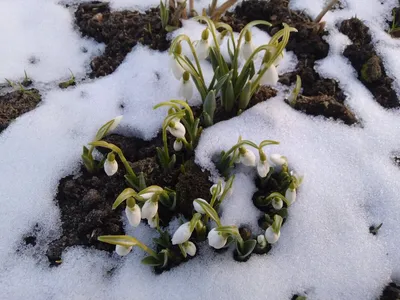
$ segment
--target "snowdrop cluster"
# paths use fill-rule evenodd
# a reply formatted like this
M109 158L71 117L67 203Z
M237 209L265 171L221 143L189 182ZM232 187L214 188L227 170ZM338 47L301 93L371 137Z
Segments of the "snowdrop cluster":
M187 101L193 96L193 84L190 80L189 74L202 98L203 104L203 118L205 127L212 125L217 101L216 97L220 98L219 102L225 111L239 113L247 108L251 98L258 90L261 85L276 85L278 81L278 75L276 67L282 59L284 49L289 39L290 33L297 30L283 23L283 29L277 32L271 39L269 43L256 48L252 42L251 27L258 25L272 25L265 21L253 21L246 25L240 33L238 39L235 39L232 28L227 24L221 22L215 23L206 16L198 16L193 19L207 23L207 28L203 30L200 40L192 42L187 35L181 34L174 39L170 49L171 69L175 77L181 81L180 96ZM206 85L199 61L209 59L215 72L210 84ZM188 57L182 54L182 42L187 42L193 55L194 63ZM228 38L229 59L227 62L221 52L221 43ZM254 59L263 52L262 65L256 68Z
M279 240L281 227L287 214L287 208L295 202L298 188L303 179L289 170L287 157L277 154L266 155L265 146L280 144L276 141L266 139L258 144L239 137L238 142L227 151L222 151L215 165L226 181L221 180L210 188L210 199L196 198L193 202L193 211L184 212L185 220L172 235L162 229L166 222L163 215L165 208L172 217L178 217L179 193L168 188L155 185L147 186L143 173L136 174L119 147L103 140L106 135L117 127L121 120L121 116L104 124L97 133L89 148L84 147L82 157L87 170L93 173L103 169L108 176L120 175L119 164L123 165L126 173L124 177L129 187L123 190L111 207L115 209L125 202L125 215L130 226L138 227L144 219L149 226L159 232L160 237L154 240L157 245L156 252L132 236L123 235L113 236L99 236L99 240L116 246L115 250L118 255L125 256L136 246L149 254L141 261L145 264L162 269L178 264L183 260L196 255L197 251L196 242L208 240L209 247L220 249L235 245L234 258L240 261L246 261L253 252L265 254L270 246ZM247 108L252 97L262 85L275 85L278 80L277 67L283 56L283 52L290 35L295 29L285 24L266 44L256 47L252 42L252 27L258 25L271 25L264 21L254 21L245 26L236 39L230 26L221 22L215 23L205 16L199 16L194 18L207 24L198 41L192 42L187 35L179 35L172 41L170 52L170 67L175 78L180 81L179 92L180 100L172 100L159 103L154 109L165 107L168 111L162 125L162 136L163 146L157 149L158 164L163 168L165 174L177 169L176 161L182 161L181 170L185 168L185 160L193 154L202 131L201 122L203 126L212 126L218 102L227 113L239 113ZM219 209L222 201L230 196L235 175L231 175L236 164L241 164L255 169L258 175L256 182L260 192L253 204L265 212L263 234L243 234L236 225L225 225L220 222ZM203 99L201 116L195 116L188 102L193 96L195 86ZM199 62L206 59L210 61L214 71L211 83L206 85ZM93 159L93 153L97 147L110 150L100 162ZM226 38L228 40L229 56L228 61L223 57L220 46ZM182 51L182 42L187 43L193 55L193 63ZM166 28L168 14L164 4L163 24ZM255 67L255 58L263 54L260 66ZM185 2L179 2L179 7L184 7ZM167 145L172 136L173 145ZM170 153L171 147L174 153Z
M173 144L173 148L176 152L180 151L184 148L188 151L192 151L197 144L201 131L201 127L199 127L200 118L195 118L192 110L186 101L178 100L171 100L169 101L160 103L153 108L156 109L162 107L168 107L168 114L164 120L162 130L163 148L157 148L158 157L164 170L167 171L173 168L176 160L176 154L170 155L168 148L168 143L167 132L174 136L175 140Z

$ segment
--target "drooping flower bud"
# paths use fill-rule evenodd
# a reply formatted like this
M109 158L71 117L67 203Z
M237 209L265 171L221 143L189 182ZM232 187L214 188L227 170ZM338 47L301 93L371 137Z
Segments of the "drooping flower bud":
M281 166L287 163L287 159L283 156L279 154L271 154L270 157L271 160L275 166Z
M209 203L205 200L201 198L198 198L193 201L193 204L195 211L201 214L205 214L205 212L200 204L195 201L197 201L204 202L208 204Z
M259 246L261 249L265 248L267 244L267 239L266 241L265 235L258 235L257 238L257 242Z
M183 124L178 121L171 121L167 129L171 134L177 138L184 138L186 133L186 130Z
M261 78L259 82L260 85L267 85L274 86L278 83L279 77L276 67L273 65L271 65L266 71ZM262 71L266 66L266 64L263 64L261 68Z
M178 152L178 151L182 150L183 146L183 142L179 139L177 139L174 141L173 148L174 150Z
M196 44L196 48L195 48L197 56L199 60L203 60L207 58L209 54L209 41L208 43L209 32L207 28L202 32L201 40Z
M283 205L283 200L279 198L273 198L272 201L272 205L275 210L279 210L282 209Z
M185 71L182 78L181 83L179 90L179 96L185 99L185 100L189 100L192 98L193 94L193 83L190 79L190 75L189 72Z
M226 244L227 240L227 236L225 236L220 232L215 229L217 228L213 228L208 234L208 238L209 244L210 246L216 249L220 249L224 247Z
M118 170L118 164L116 160L115 161L115 156L113 152L109 152L111 153L108 153L107 158L104 163L104 169L105 173L109 176L113 176Z
M108 132L110 132L116 129L116 128L120 123L123 117L121 114L120 116L118 116L115 118L114 118L113 122L109 128Z
M272 228L272 226L269 226L266 231L265 233L265 237L269 244L273 244L277 242L279 239L280 235L280 231L279 230L277 234Z
M183 245L185 250L188 255L193 256L195 255L197 250L195 244L192 242L189 241L187 242Z
M288 205L289 205L293 204L296 200L297 192L296 194L296 189L289 186L290 187L286 190L285 195L285 197L288 201Z
M239 148L240 158L240 162L247 166L255 166L256 164L256 159L254 153L251 151L250 151L243 147L241 147Z
M190 230L190 222L185 222L187 223L182 224L175 232L172 238L172 243L173 245L182 244L188 241L192 233Z
M141 218L151 220L157 214L158 208L158 202L156 201L147 200L144 204L142 208Z
M118 255L123 256L124 256L130 253L132 249L132 245L131 247L127 247L119 245L116 245L116 246L115 250Z
M252 42L252 38L251 33L248 29L245 34L245 41L241 46L240 53L243 59L246 61L250 58L251 54L254 52L255 48Z
M136 203L133 208L131 208L128 206L126 206L125 211L125 213L129 222L131 226L136 227L140 224L141 218L141 210L140 208Z
M216 190L218 186L218 184L213 184L210 189L210 193L213 195ZM223 187L221 184L220 192L215 196L220 197L221 197L221 196L223 193Z
M257 171L260 177L262 178L266 177L269 172L270 168L270 165L267 159L266 158L263 162L261 159L257 162Z

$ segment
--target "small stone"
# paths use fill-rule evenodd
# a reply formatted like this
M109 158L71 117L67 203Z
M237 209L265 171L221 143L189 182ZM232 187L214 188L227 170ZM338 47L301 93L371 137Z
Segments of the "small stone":
M363 80L370 83L379 80L382 76L381 60L378 56L374 55L362 66L361 72L361 76Z

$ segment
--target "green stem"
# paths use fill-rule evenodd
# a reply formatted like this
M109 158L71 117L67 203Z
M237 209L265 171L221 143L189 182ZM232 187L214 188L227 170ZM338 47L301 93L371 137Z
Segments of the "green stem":
M243 140L235 145L222 156L221 160L225 160L230 154L240 147L244 145L248 145L254 147L256 149L258 149L258 146L252 142L247 140Z
M137 241L137 246L139 247L150 255L157 259L159 259L158 254L153 250L148 247L144 244L139 241Z

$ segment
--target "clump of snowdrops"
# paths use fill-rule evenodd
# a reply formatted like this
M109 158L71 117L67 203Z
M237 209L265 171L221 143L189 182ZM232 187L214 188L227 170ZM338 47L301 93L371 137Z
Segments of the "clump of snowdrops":
M171 68L174 75L184 85L189 86L191 79L201 96L203 104L203 122L206 127L212 125L217 104L219 103L226 112L238 114L248 107L251 98L259 89L261 85L276 85L278 81L277 67L283 56L283 52L288 42L291 32L296 32L296 29L285 24L267 43L256 48L253 43L251 30L253 26L260 25L271 26L269 22L259 20L251 22L244 27L236 41L232 28L227 24L220 22L215 23L209 18L205 16L196 16L195 20L206 23L207 27L202 32L200 40L194 42L185 34L178 35L172 42L169 50L171 57ZM210 59L214 73L211 83L207 85L201 68L200 60ZM229 58L226 60L221 50L221 43L227 38ZM186 43L189 47L194 61L182 53L182 43ZM262 55L262 62L260 66L256 66L255 61L256 57ZM188 94L181 93L181 96L188 100ZM215 98L219 96L220 102Z
M140 190L144 189L146 185L143 173L137 175L129 164L120 148L115 145L102 140L103 138L117 127L122 119L122 116L118 116L104 124L97 132L93 141L89 144L89 148L83 145L83 152L81 156L86 170L90 173L97 173L102 167L108 176L113 176L118 170L118 163L115 156L117 155L124 167L126 172L125 178L129 186ZM97 146L111 150L110 152L100 160L96 160L93 154Z
M276 145L280 143L270 140L264 140L258 145L248 140L243 140L239 137L238 142L227 151L222 151L216 164L218 169L224 176L228 176L232 171L235 164L242 164L246 166L255 168L258 176L257 184L259 188L254 201L255 206L265 213L261 221L262 228L265 229L265 234L257 236L257 253L264 253L268 251L268 245L272 245L278 241L280 237L280 231L284 220L288 215L288 208L296 201L297 195L297 190L302 183L303 177L298 175L293 171L289 171L288 161L286 157L276 153L269 155L262 149L268 145ZM249 148L255 149L258 153L258 158Z
M162 167L166 172L170 170L175 166L176 160L176 155L174 154L170 155L168 147L168 143L167 132L169 132L175 139L173 146L174 151L178 152L184 149L189 152L193 152L194 148L197 144L202 129L199 125L199 118L195 118L192 110L186 102L181 100L171 100L169 101L160 103L153 108L156 109L162 107L169 107L168 114L164 120L162 127L163 148L157 148L157 153L159 161Z

